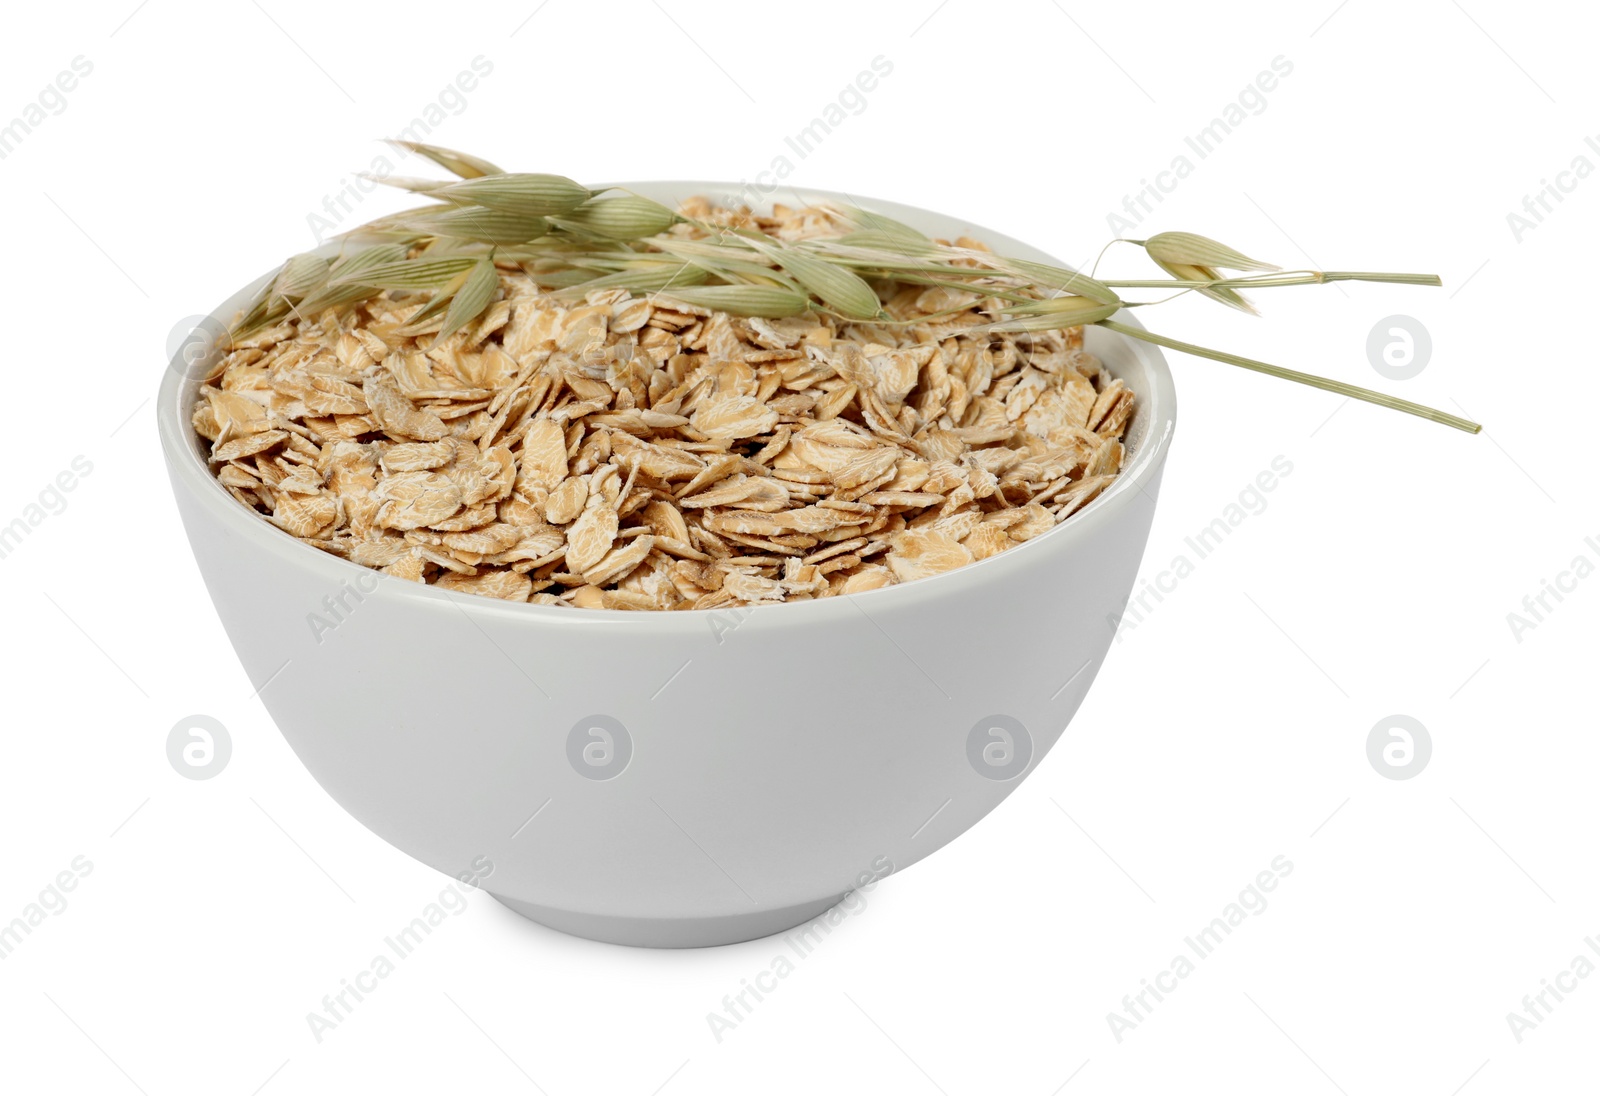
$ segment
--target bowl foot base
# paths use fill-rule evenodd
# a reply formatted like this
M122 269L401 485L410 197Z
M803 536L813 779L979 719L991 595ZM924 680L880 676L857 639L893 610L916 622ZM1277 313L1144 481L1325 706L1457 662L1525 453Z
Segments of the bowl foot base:
M702 918L640 918L590 914L557 909L490 893L497 901L524 917L561 932L598 941L637 947L676 948L706 947L736 943L772 935L808 922L830 909L846 896L842 894L817 901L772 910Z

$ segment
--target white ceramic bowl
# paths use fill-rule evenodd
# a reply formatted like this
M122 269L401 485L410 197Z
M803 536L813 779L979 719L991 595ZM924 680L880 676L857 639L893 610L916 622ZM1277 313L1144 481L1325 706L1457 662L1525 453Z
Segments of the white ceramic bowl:
M908 867L968 829L1007 796L1057 741L1092 683L1114 637L1109 617L1126 603L1145 546L1176 411L1171 375L1157 349L1092 327L1086 345L1137 393L1125 471L1096 501L1050 532L989 559L933 578L858 595L736 611L626 612L514 604L391 579L299 543L235 502L212 477L189 416L205 361L171 367L159 393L158 424L176 500L203 577L238 656L277 725L318 782L363 825L408 854L452 876L467 872L506 905L550 927L599 940L654 947L740 942L814 919L863 882ZM943 238L968 233L1011 255L1048 260L1039 250L964 221L893 203L869 200L865 205ZM740 201L733 184L660 182L628 185L668 204L697 193ZM213 313L226 322L249 295L247 288ZM845 199L822 191L784 196L784 200Z

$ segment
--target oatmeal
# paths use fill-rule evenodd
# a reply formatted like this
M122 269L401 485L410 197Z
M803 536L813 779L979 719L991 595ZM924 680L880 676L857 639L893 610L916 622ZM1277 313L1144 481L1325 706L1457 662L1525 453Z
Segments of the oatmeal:
M993 331L994 301L968 289L876 281L884 318L853 321L820 309L773 320L732 314L660 292L598 287L580 296L540 283L520 262L497 257L476 319L438 340L446 316L424 313L430 293L391 289L350 307L287 317L232 344L201 387L193 418L219 482L234 498L303 543L390 575L458 592L553 605L638 610L704 609L845 595L934 576L994 555L1047 531L1092 501L1119 473L1134 394L1081 347L1081 328L1031 332ZM778 208L766 218L697 201L684 208L699 221L748 226L785 241L840 233L835 213L825 208Z

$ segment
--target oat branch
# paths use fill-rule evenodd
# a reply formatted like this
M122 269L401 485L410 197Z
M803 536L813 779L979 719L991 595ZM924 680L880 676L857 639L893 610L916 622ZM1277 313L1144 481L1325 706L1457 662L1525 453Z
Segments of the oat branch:
M1338 271L1284 271L1196 233L1168 231L1143 240L1113 240L1139 246L1170 278L1110 281L1055 265L995 254L967 240L945 244L879 213L839 204L821 207L842 233L791 240L761 232L755 222L710 224L632 192L601 193L560 175L506 172L466 153L406 141L403 146L456 174L455 182L391 176L376 180L422 196L436 203L380 219L346 233L334 259L310 253L289 259L232 328L235 342L292 315L305 319L331 308L342 312L387 291L431 293L433 298L411 318L417 331L444 317L434 345L479 318L494 297L498 269L519 268L545 290L574 302L597 290L622 289L745 317L779 319L813 311L847 323L895 326L916 322L890 314L874 283L908 283L941 290L951 299L933 315L956 315L978 304L993 322L965 330L970 334L1061 331L1092 324L1155 344L1337 393L1475 433L1481 428L1466 419L1368 389L1159 336L1111 320L1124 307L1148 307L1193 291L1240 311L1257 312L1239 290L1347 281L1439 286L1433 274ZM1117 288L1174 290L1158 301L1123 301Z

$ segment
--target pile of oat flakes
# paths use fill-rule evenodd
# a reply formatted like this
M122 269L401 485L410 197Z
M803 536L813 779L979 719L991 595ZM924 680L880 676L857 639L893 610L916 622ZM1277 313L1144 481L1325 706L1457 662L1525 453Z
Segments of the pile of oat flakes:
M202 386L193 417L219 481L239 501L304 543L401 578L517 601L617 609L704 609L855 593L935 575L990 556L1043 533L1093 499L1118 474L1134 395L1081 348L1081 330L1017 335L970 332L993 319L977 294L915 285L880 286L887 312L896 319L937 318L904 326L847 322L812 313L780 320L747 319L621 290L596 291L580 302L557 300L511 263L500 264L501 296L478 321L430 350L434 335L398 333L428 294L385 293L351 310L286 321L233 345ZM702 221L746 225L788 240L847 231L827 209L778 209L762 218L696 201L685 209Z

